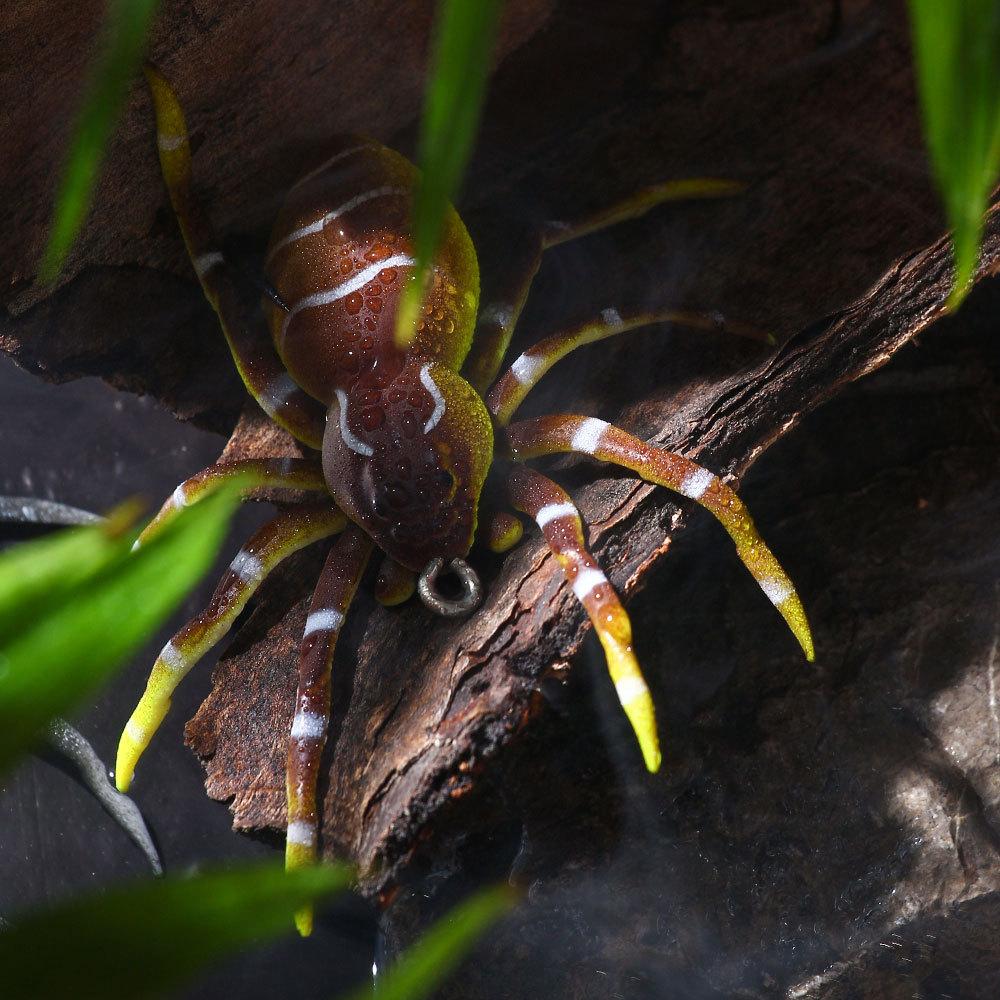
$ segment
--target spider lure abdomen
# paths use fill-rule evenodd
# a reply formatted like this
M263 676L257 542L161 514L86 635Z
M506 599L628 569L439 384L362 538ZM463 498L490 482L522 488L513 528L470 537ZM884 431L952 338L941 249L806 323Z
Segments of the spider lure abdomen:
M323 466L330 490L341 509L401 565L419 572L433 559L466 556L474 539L479 495L493 457L492 423L480 396L457 374L471 347L479 294L479 275L475 249L457 213L450 207L414 341L404 350L395 345L395 318L400 295L415 262L409 228L417 171L403 156L373 141L350 135L341 140L325 163L295 184L277 220L266 260L267 278L288 309L268 300L265 309L276 350L293 380L328 409L323 444Z

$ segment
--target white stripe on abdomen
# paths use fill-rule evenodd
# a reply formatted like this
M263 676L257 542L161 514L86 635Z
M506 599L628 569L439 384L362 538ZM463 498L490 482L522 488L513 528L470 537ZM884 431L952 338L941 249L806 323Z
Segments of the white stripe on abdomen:
M284 320L281 332L282 340L287 334L288 328L294 317L304 310L321 307L337 301L361 289L376 277L382 270L395 267L413 266L415 259L409 255L400 253L370 264L339 285L305 297L294 304Z
M322 231L328 223L344 215L368 201L385 196L407 194L407 188L389 186L383 186L360 194L350 199L336 209L326 213L317 220L295 230L275 245L268 255L266 263L270 262L281 249L311 234Z

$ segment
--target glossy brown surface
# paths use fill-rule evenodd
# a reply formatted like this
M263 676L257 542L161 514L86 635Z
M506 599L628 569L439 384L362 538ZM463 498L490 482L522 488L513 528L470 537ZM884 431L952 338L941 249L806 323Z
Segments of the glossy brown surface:
M370 534L382 550L409 569L421 571L431 559L467 555L475 535L480 494L493 460L493 434L489 416L481 399L463 379L448 368L416 359L410 360L384 388L378 389L367 380L358 382L353 395L345 398L353 409L344 414L345 403L336 402L331 409L323 449L323 467L330 490L338 505ZM423 380L430 379L445 408L435 422L436 403ZM365 414L375 412L379 419L365 428ZM370 408L363 405L368 393L374 397ZM343 421L351 421L348 435L343 434ZM358 447L370 448L371 454L358 454Z
M408 358L417 357L458 370L471 344L479 296L479 274L475 250L454 208L448 210L430 284L414 341L402 352L395 345L395 319L401 291L412 271L413 255L410 222L418 171L404 156L367 138L348 136L331 143L326 161L295 183L275 223L265 263L268 280L290 309L286 310L266 299L265 308L274 343L290 374L312 395L329 407L338 388L357 398L388 387ZM362 430L369 430L380 411L377 399L363 404ZM317 305L308 305L346 287L353 290Z

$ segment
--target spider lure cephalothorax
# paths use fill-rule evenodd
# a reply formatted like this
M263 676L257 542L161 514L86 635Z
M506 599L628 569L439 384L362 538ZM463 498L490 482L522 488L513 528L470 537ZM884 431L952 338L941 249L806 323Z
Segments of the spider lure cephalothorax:
M582 520L567 492L524 462L558 452L575 452L626 468L701 504L723 524L748 569L787 622L809 659L814 657L809 625L793 585L759 535L739 498L719 477L678 454L653 447L601 419L557 414L511 423L516 408L552 365L578 346L656 322L717 329L717 317L675 309L624 315L608 308L595 320L547 337L520 355L497 379L515 326L544 249L643 213L666 200L731 193L733 184L714 180L675 181L650 188L576 224L540 227L534 259L511 283L509 296L480 310L477 252L457 212L449 208L414 341L398 348L393 335L400 292L415 263L408 225L418 172L407 159L371 139L350 137L291 189L274 228L264 267L272 292L263 302L271 337L249 329L239 318L234 276L190 187L191 154L182 110L166 79L149 67L161 169L195 272L217 315L246 388L270 418L322 458L242 460L213 466L181 484L139 538L140 545L178 511L236 474L250 485L315 492L317 502L288 505L240 550L204 611L184 626L162 650L119 744L115 776L120 790L128 789L137 762L169 708L172 691L199 659L224 636L261 582L279 561L308 544L335 536L310 605L299 654L297 695L288 739L286 865L298 868L318 856L317 774L329 723L331 661L343 620L374 548L385 554L375 593L384 605L400 604L418 590L424 603L439 614L465 614L479 602L482 587L465 559L476 537L479 501L488 476L501 477L512 508L536 521L600 638L612 681L650 772L661 764L653 703L634 654L629 618L604 574L585 546ZM519 542L523 525L514 514L499 511L483 527L484 542L501 553ZM458 596L442 592L438 576L446 564L458 579ZM311 916L303 912L298 927L308 934Z

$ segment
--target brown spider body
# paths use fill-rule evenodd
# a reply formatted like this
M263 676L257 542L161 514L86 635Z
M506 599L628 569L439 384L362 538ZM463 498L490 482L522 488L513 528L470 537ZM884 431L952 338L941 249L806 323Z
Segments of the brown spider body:
M419 572L433 559L466 556L474 540L479 496L492 459L492 423L481 398L458 373L471 347L479 296L479 273L475 249L457 213L450 207L416 336L404 350L395 345L394 326L399 297L414 260L409 224L418 172L405 158L374 141L353 136L343 139L325 163L294 186L276 222L266 261L267 277L288 310L269 300L264 305L275 348L293 380L328 409L322 463L330 491L340 508L402 566Z
M476 537L480 493L493 470L515 510L535 520L604 647L611 680L651 772L661 762L652 699L636 659L628 615L586 544L583 523L568 493L524 462L557 452L574 452L623 466L702 505L723 524L752 575L788 623L809 659L814 654L808 624L793 585L761 538L738 496L717 476L682 456L652 446L597 418L563 414L510 423L513 412L546 371L570 350L635 328L668 322L716 330L717 316L670 309L624 316L611 306L594 320L549 336L519 355L497 379L519 314L544 249L638 215L671 198L733 194L734 184L713 179L658 184L579 222L538 227L536 256L524 273L515 274L502 298L479 310L479 274L475 250L458 215L449 208L415 338L407 348L397 348L393 332L402 289L415 264L409 226L417 172L405 158L372 140L350 137L291 190L275 226L265 266L276 300L264 300L270 339L241 320L232 275L190 186L191 158L183 112L167 82L150 68L161 167L180 227L205 295L215 309L244 384L267 414L315 456L297 460L259 459L216 465L181 484L140 538L140 544L178 511L235 474L246 484L313 491L319 502L288 506L240 549L204 612L183 626L157 657L145 692L122 734L116 768L117 785L124 792L181 679L227 631L271 568L299 548L336 535L307 615L298 664L298 691L288 736L286 861L292 868L314 860L320 835L315 789L330 710L330 672L337 637L374 547L387 554L375 594L387 605L410 597L418 571L423 602L442 615L468 612L479 602L479 582L465 558ZM517 544L523 527L517 517L501 510L481 533L494 552ZM434 590L436 576L448 558L465 591L462 600L449 600ZM494 440L514 468L494 466ZM311 917L303 912L297 923L307 933ZM752 336L756 332L731 325L730 331Z

